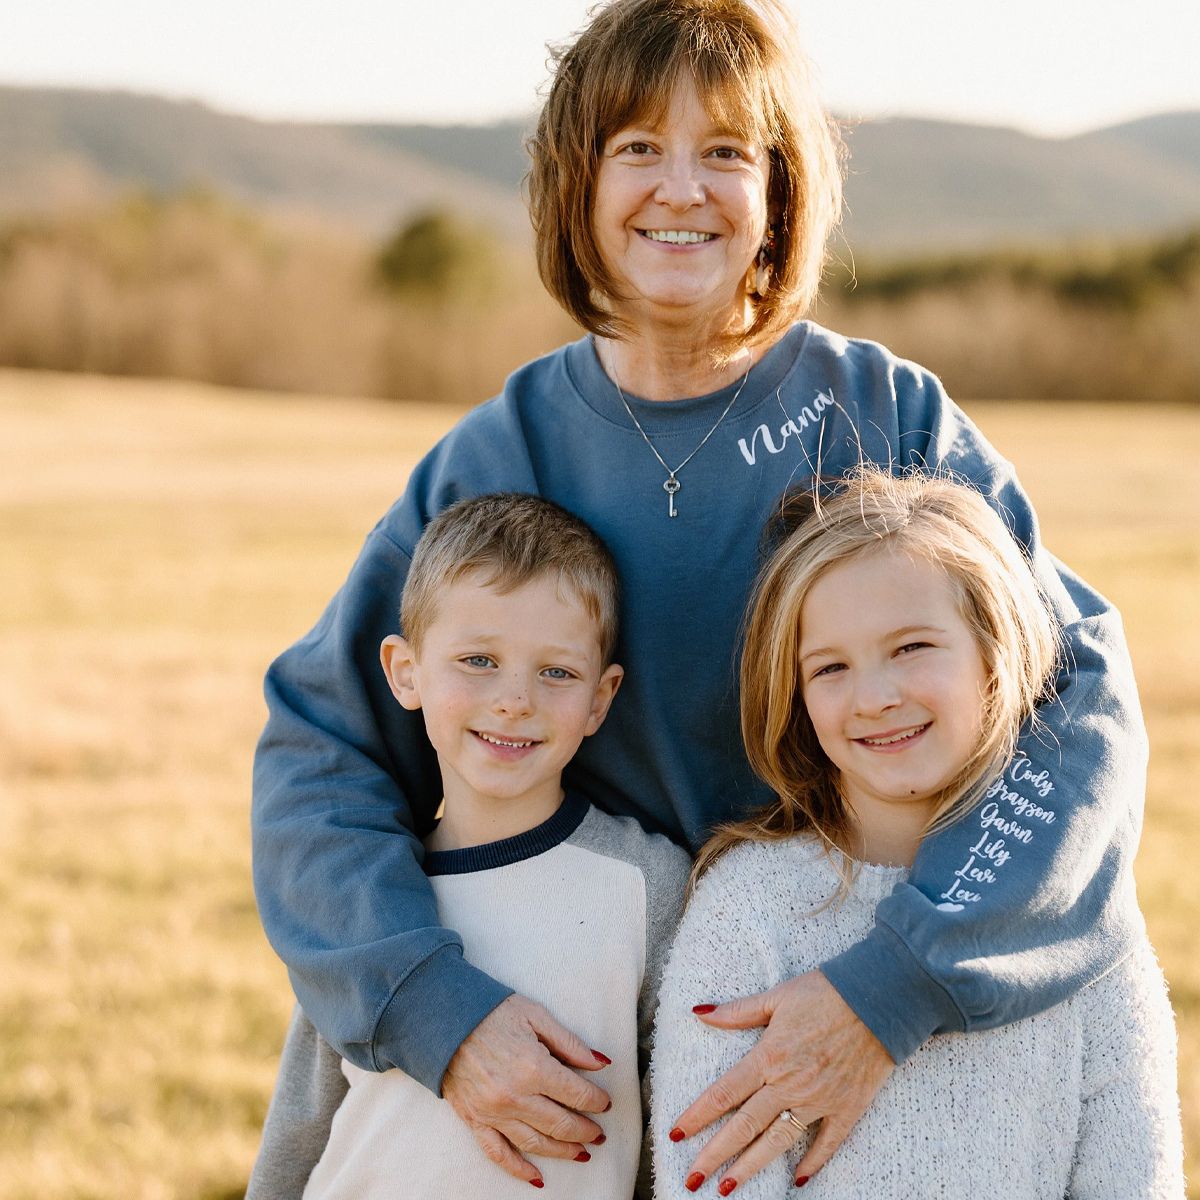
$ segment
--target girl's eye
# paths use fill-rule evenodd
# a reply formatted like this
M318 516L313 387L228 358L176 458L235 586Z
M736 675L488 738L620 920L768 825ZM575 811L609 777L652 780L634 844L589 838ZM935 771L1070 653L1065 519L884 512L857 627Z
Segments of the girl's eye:
M900 647L898 653L905 653L926 648L931 644L924 642L916 642L912 643L908 643Z
M487 669L495 666L495 661L486 655L479 654L466 656L461 660L465 666L477 669Z
M845 669L845 664L839 663L832 663L822 666L813 673L812 678L817 678L830 675L835 674Z

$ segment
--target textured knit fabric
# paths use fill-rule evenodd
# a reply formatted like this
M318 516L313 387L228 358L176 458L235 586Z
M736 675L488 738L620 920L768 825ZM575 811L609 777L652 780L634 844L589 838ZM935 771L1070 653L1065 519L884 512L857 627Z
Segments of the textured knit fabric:
M632 819L610 817L572 796L547 823L518 837L465 850L427 854L425 862L442 913L462 935L469 960L507 980L613 1059L612 1065L593 1077L612 1096L613 1109L597 1118L608 1139L587 1164L537 1159L548 1189L583 1200L622 1200L633 1195L643 1140L642 1072L647 1061L658 984L691 865L686 853L661 836L647 834ZM451 1106L399 1070L367 1073L337 1056L298 1009L290 1029L276 1089L248 1194L249 1200L321 1200L396 1197L525 1198L531 1189L490 1163Z
M378 666L378 643L397 628L397 604L415 543L429 518L461 497L508 489L540 494L577 513L600 533L616 557L624 589L618 659L628 672L607 720L566 769L564 781L606 811L631 815L695 850L716 822L743 814L769 798L749 770L740 741L736 679L738 629L760 558L759 533L786 487L807 484L815 470L838 474L859 461L949 468L988 497L1028 549L1070 647L1057 701L1044 708L1045 734L1021 741L1022 763L995 800L997 822L1015 822L1004 866L974 862L972 833L955 827L926 840L909 883L881 902L876 926L824 968L832 983L899 1060L934 1031L996 1025L1052 1005L1108 969L1128 950L1126 870L1136 847L1144 786L1145 743L1118 614L1039 546L1036 520L1011 470L929 374L872 343L848 340L803 322L761 357L728 415L680 475L676 519L669 519L662 469L629 419L588 338L530 364L511 377L502 396L470 413L413 472L406 493L372 532L349 577L313 631L273 664L265 684L270 713L255 766L254 875L262 921L310 1018L340 1053L366 1070L399 1066L435 1091L458 1044L511 990L463 957L460 933L444 923L420 867L421 849L442 792L421 717L396 706ZM709 396L666 403L628 401L667 462L678 463L694 450L734 395L733 385Z
M798 1194L793 1187L794 1168L808 1142L737 1187L738 1200L777 1200L796 1195L812 1200L868 1196L875 1200L957 1200L965 1196L1047 1200L1183 1200L1182 1143L1176 1084L1174 1025L1163 978L1143 931L1131 955L1105 977L1054 1009L995 1030L935 1037L899 1066L831 1161ZM656 1200L683 1199L691 1162L713 1130L676 1144L666 1134L695 1097L753 1046L761 1030L723 1031L708 1028L691 1013L692 1006L757 993L806 971L860 939L871 926L877 904L906 878L905 868L862 865L846 899L826 904L840 883L835 865L814 842L798 838L777 844L747 843L728 853L702 880L680 926L663 982L651 1074Z

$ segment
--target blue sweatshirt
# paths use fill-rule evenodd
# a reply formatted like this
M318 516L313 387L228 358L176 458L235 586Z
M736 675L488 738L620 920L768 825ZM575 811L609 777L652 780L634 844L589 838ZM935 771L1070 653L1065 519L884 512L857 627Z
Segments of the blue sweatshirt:
M630 419L586 338L516 371L500 396L468 414L417 466L402 497L372 531L348 578L313 630L272 664L265 683L270 714L255 761L253 821L255 890L268 937L288 966L299 1001L322 1034L348 1061L370 1070L398 1067L436 1091L454 1050L511 989L466 962L458 934L442 926L420 859L442 789L421 716L396 706L377 661L380 640L397 631L399 598L414 546L426 522L457 498L497 491L540 493L579 514L607 541L621 572L623 598L618 658L628 673L604 727L585 742L563 777L569 789L696 850L715 823L743 815L771 798L750 771L740 742L736 680L738 629L761 558L760 533L784 489L867 462L950 469L990 500L1028 551L1065 633L1069 654L1040 730L1021 739L1016 759L971 817L924 842L909 879L879 904L872 933L821 969L898 1062L935 1032L997 1026L1048 1008L1107 971L1129 950L1134 922L1130 869L1140 828L1147 751L1131 669L1116 610L1043 550L1034 514L1012 471L930 374L873 343L846 339L801 322L759 360L727 418L680 475L676 519L669 518L664 472ZM733 386L707 396L666 403L628 401L666 462L676 465L696 446L733 395Z

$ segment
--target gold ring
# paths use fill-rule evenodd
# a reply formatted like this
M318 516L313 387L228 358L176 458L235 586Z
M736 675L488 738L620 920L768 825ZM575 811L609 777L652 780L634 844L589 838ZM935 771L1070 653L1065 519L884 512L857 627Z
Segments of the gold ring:
M802 1134L807 1132L807 1126L798 1119L789 1109L785 1109L779 1115L778 1119L786 1122L793 1126L796 1131Z

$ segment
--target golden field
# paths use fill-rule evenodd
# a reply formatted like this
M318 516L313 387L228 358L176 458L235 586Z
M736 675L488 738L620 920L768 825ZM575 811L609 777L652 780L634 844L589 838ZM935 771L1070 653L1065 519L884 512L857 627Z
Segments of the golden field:
M258 928L249 879L249 760L264 715L259 680L271 656L309 626L346 571L366 530L400 490L415 460L458 414L445 407L224 391L212 386L0 371L0 905L0 1199L154 1200L240 1197L254 1153L291 997L285 974ZM1184 1117L1192 1158L1200 1148L1200 965L1193 954L1200 913L1190 854L1200 854L1200 811L1190 798L1200 771L1200 410L1146 406L986 403L970 409L994 442L1018 464L1052 547L1123 609L1154 746L1138 885L1179 1016Z

